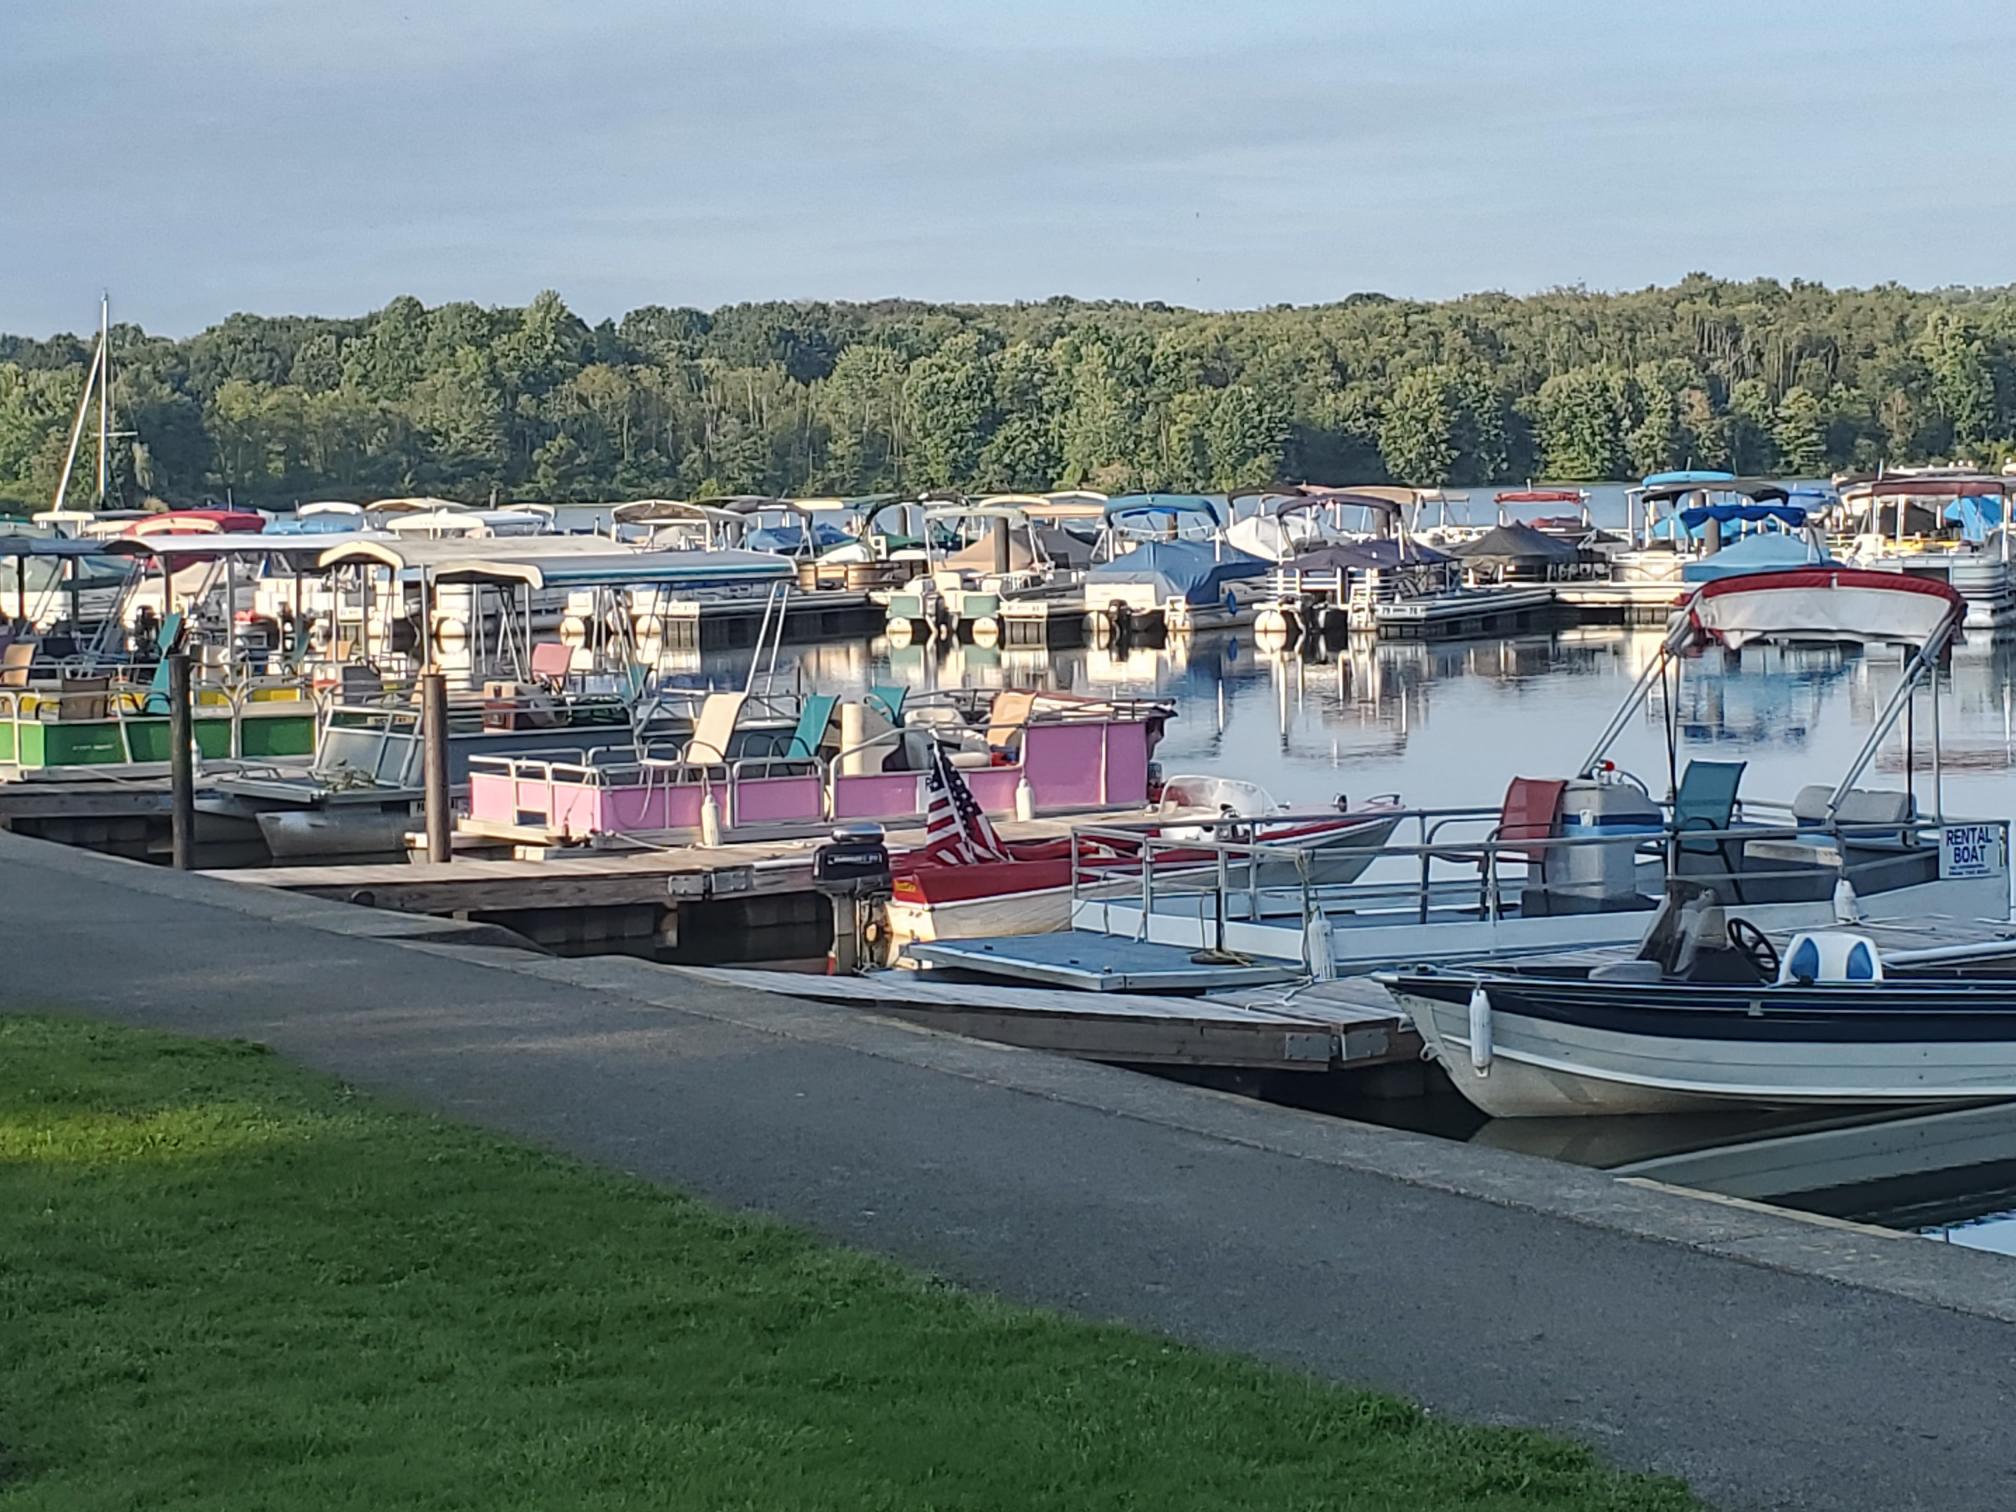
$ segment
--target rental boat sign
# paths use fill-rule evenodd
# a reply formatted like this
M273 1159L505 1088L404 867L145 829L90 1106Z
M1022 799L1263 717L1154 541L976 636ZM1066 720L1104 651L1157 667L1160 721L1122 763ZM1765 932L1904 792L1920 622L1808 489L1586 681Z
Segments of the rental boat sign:
M1943 824L1940 834L1940 878L1945 879L1979 879L1996 877L2007 873L2007 861L2004 833L2000 826L1974 823Z

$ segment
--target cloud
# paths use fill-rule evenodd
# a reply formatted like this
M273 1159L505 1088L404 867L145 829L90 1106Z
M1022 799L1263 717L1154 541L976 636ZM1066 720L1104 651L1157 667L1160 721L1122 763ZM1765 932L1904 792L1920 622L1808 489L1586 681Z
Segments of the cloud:
M401 292L506 303L553 285L591 317L647 302L709 303L764 297L1034 298L1057 292L1232 305L1329 298L1367 286L1435 297L1478 287L1647 283L1694 267L1859 281L1996 280L2015 148L1989 125L2015 18L1929 4L1903 29L1892 14L1838 7L1714 4L1679 14L1593 4L1385 6L1130 0L980 4L649 3L645 0L354 0L316 7L259 0L105 0L88 7L8 6L0 84L13 109L0 148L13 214L0 328L41 331L83 320L103 284L134 319L184 332L235 308L353 313ZM1980 235L1927 238L1904 215L1966 204Z

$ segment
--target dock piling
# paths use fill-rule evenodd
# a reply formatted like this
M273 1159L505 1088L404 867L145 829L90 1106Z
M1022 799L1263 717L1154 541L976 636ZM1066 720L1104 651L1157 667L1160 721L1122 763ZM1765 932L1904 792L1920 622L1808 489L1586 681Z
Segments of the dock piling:
M423 742L425 828L429 861L439 863L452 861L452 815L450 805L448 761L448 702L445 676L438 671L425 673L420 677L421 723Z
M168 684L171 787L171 860L175 870L194 870L195 862L194 742L190 656L185 652L174 652L168 656Z

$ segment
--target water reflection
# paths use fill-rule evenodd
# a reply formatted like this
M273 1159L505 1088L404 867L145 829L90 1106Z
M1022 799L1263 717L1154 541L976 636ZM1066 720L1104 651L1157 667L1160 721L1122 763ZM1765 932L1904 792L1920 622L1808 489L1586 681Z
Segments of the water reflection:
M1169 769L1221 770L1262 782L1287 803L1326 805L1342 780L1355 792L1398 791L1416 805L1495 803L1511 776L1573 772L1628 686L1657 654L1658 630L1596 628L1500 641L1359 643L1317 656L1259 648L1244 634L1203 636L1159 646L1069 649L891 646L880 640L785 647L776 664L781 681L838 692L894 681L916 689L1038 687L1097 695L1174 697L1179 709L1160 754ZM1894 653L1754 647L1737 656L1714 650L1688 661L1675 700L1680 762L1696 754L1747 760L1746 793L1786 800L1803 785L1837 779L1892 690L1898 670ZM1948 810L1994 816L2016 809L2015 647L1963 647L1940 676L1946 693L1942 738ZM1655 698L1614 753L1658 790L1667 782L1661 714ZM688 656L678 671L688 680L741 685L750 652ZM1931 807L1929 705L1920 696L1912 774L1922 804ZM1875 778L1898 784L1906 771L1902 729L1879 756Z

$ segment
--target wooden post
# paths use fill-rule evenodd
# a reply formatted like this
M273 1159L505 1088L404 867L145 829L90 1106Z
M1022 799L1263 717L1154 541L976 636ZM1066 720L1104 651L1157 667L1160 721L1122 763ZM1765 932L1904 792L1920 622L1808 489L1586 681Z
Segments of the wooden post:
M171 773L171 841L172 865L179 870L194 870L195 835L193 721L190 656L184 651L169 655L169 730Z
M424 672L419 679L424 763L424 802L428 860L443 863L452 860L452 817L450 807L448 763L448 712L445 676L437 671Z

